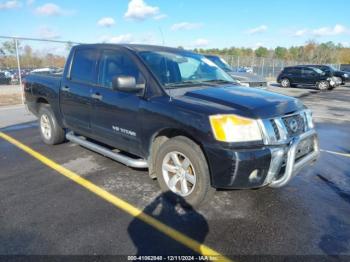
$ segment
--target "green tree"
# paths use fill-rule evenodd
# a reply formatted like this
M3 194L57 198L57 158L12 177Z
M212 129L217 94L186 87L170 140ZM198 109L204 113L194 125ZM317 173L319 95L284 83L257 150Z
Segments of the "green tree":
M269 53L268 49L264 47L259 47L259 48L255 50L255 55L258 57L267 57Z
M283 47L278 46L278 47L275 48L274 53L275 57L279 59L286 59L288 54L288 49Z
M2 50L9 55L15 55L16 53L16 47L15 40L9 40L4 42L3 42L2 46ZM18 48L20 48L20 43L18 40Z

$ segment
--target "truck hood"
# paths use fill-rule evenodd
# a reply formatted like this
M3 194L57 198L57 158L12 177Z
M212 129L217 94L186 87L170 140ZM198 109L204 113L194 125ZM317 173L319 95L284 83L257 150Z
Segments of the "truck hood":
M234 112L243 116L254 118L268 118L285 115L305 108L305 106L297 99L290 97L258 89L235 86L226 86L224 87L214 87L199 89L185 93L183 97L186 100L201 100L200 104L205 105L206 103L212 107L222 108L222 106L232 109ZM195 101L191 101L191 103L195 103Z

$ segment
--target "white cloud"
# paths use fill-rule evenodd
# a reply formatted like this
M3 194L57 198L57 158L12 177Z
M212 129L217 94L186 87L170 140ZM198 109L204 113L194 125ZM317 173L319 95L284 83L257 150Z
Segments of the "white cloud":
M196 39L193 44L193 46L198 47L205 47L209 45L209 40L202 38L198 38L200 39Z
M350 34L350 28L347 28L346 26L338 24L337 24L334 26L322 27L314 29L308 29L306 28L298 30L294 33L294 36L300 37L309 35L312 36L316 37L331 36L341 35L346 34Z
M294 34L294 36L300 37L305 35L309 33L309 30L307 29L299 29L301 30L297 30Z
M151 32L149 32L142 35L138 35L137 37L129 33L128 34L116 35L117 36L105 35L100 37L99 40L104 43L121 44L151 44L155 45L160 43L155 34Z
M247 33L252 35L254 34L266 32L268 28L266 25L262 25L258 26L258 27L247 30Z
M346 34L350 33L350 29L349 29L343 25L337 24L333 27L323 27L316 29L315 29L312 31L313 35L318 36L333 36L337 35Z
M198 29L202 27L202 24L200 23L194 23L184 22L180 22L182 23L173 24L171 28L172 31L187 30L191 30Z
M0 10L5 10L19 8L21 7L21 3L19 1L15 0L11 0L4 2L0 3Z
M168 17L166 14L161 14L154 16L153 19L156 20L160 20L164 19Z
M149 18L154 18L160 15L159 13L160 13L159 7L155 6L151 6L147 4L144 0L130 0L129 5L128 3L128 8L124 16L126 19L137 20L141 21L146 19Z
M45 16L56 16L67 15L72 13L72 11L65 10L63 9L59 6L53 3L47 3L43 5L38 7L35 9L35 13Z
M46 26L41 26L38 31L38 34L40 38L49 39L57 39L61 37L59 33L58 33L54 30Z
M113 18L109 17L105 17L101 18L100 21L99 19L97 23L99 26L106 27L110 27L114 25L115 25L115 20Z
M254 50L258 49L258 48L263 46L265 45L261 42L258 42L254 44L252 48Z
M30 6L34 4L35 0L27 0L26 3L27 6Z
M113 36L103 36L100 38L102 42L109 43L119 44L122 43L132 43L134 39L132 35L130 34L121 34L123 35Z

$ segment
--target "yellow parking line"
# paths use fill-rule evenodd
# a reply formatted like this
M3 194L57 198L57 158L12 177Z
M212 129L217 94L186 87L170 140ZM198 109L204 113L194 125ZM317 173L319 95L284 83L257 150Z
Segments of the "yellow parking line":
M168 236L203 256L216 256L221 261L232 261L216 251L205 245L200 243L154 218L131 204L108 192L89 181L81 177L80 176L43 155L2 132L0 132L0 137L24 151L44 164L54 170L100 197L115 206L132 216L137 218L148 224Z
M320 151L322 152L326 152L327 153L341 156L348 157L350 158L350 154L337 152L334 151L324 150L321 149Z

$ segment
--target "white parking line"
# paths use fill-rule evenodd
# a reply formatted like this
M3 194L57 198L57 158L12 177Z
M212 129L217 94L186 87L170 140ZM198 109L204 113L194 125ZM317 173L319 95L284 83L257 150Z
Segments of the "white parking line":
M335 117L323 116L313 115L313 118L327 119L329 120L344 121L349 121L350 123L350 119L342 118Z
M327 153L341 156L345 157L349 157L350 159L350 154L337 152L333 151L325 150L320 149L322 150L319 151Z
M1 107L0 105L0 111L11 110L16 109L20 109L26 107L23 105L16 105L12 106L7 106Z

